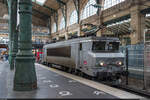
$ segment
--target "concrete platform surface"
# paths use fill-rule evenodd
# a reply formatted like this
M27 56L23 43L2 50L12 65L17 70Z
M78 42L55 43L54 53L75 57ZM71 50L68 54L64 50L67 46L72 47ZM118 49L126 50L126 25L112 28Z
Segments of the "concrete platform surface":
M113 89L107 87L108 91L107 91L103 88L107 86L105 86L97 88L92 86L92 85L85 84L85 83L81 81L83 80L87 83L88 83L87 80L81 78L80 80L79 78L73 79L76 77L71 77L75 75L73 75L59 71L55 71L54 69L47 68L42 65L38 64L36 64L36 72L38 80L38 89L34 91L25 92L21 92L13 91L13 83L14 71L9 70L9 66L8 62L0 62L0 98L14 99L14 98L18 99L19 98L26 98L33 99L31 98L37 99L41 99L46 98L51 99L56 98L54 99L63 98L76 98L74 99L81 98L87 98L108 99L116 99L122 97L112 93L109 89ZM130 99L133 98L144 98L133 94L122 92L125 96L126 98L128 94ZM119 92L116 90L114 90L114 92ZM91 84L93 84L92 81ZM118 95L120 95L119 93ZM120 92L121 94L121 91Z

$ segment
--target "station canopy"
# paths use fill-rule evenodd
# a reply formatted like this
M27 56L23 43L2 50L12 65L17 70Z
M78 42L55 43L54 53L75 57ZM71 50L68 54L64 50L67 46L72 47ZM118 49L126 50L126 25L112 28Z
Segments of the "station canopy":
M150 13L147 13L145 17L146 18L145 21L145 25L147 29L150 29Z
M129 15L125 15L127 16L124 16L111 20L104 23L106 25L107 29L105 32L105 33L109 35L109 34L112 35L124 35L129 34L133 31L130 25L131 20L131 16Z
M32 0L33 4L32 2L33 5L32 10L33 17L41 19L43 23L46 23L44 24L40 23L41 24L43 25L41 26L48 26L46 24L48 21L51 16L57 13L57 10L65 5L67 5L65 4L69 1L67 0ZM35 22L37 22L36 20Z

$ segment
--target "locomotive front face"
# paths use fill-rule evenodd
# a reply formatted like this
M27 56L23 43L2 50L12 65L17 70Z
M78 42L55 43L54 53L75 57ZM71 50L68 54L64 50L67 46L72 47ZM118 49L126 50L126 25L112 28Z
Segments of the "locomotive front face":
M93 68L95 72L95 76L96 75L99 77L116 77L116 78L121 75L123 75L123 74L125 70L124 59L125 57L123 53L119 53L119 42L115 41L95 41L97 42L93 42L92 52L88 53L93 57L91 58L95 59L95 63Z
M111 53L106 55L104 54L98 54L98 55L102 55L98 57L97 55L96 59L95 67L99 68L102 70L99 72L104 72L110 74L108 73L113 74L121 73L119 74L121 74L124 69L124 55L121 53Z

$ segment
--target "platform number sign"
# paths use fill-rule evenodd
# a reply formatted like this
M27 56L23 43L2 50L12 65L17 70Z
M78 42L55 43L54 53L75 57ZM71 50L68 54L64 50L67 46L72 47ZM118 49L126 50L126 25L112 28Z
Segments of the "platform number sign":
M145 29L144 34L144 43L150 43L150 29Z

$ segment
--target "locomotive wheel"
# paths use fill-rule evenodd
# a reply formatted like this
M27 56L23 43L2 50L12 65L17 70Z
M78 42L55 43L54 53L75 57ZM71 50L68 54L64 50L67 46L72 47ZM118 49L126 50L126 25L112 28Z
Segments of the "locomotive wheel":
M61 70L64 71L63 68L63 66L61 66Z
M52 67L52 64L48 63L48 67Z
M96 81L97 81L97 77L91 77L91 80Z
M72 74L72 68L70 68L69 67L68 72Z
M68 68L66 67L64 67L65 72L68 72Z
M77 70L75 70L73 74L78 75L79 75L79 71Z
M81 77L85 78L85 75L82 71L80 74Z
M77 72L79 73L76 75L81 76L81 72Z
M94 80L94 77L87 75L87 79L92 80Z
M47 62L45 62L46 67L47 66Z
M75 74L75 69L73 68L72 70L72 74Z
M75 69L73 68L71 68L71 74L74 74L75 73Z
M61 66L61 70L64 71L66 71L64 66Z
M81 76L82 78L83 74L82 71L81 73L80 71L79 76Z

